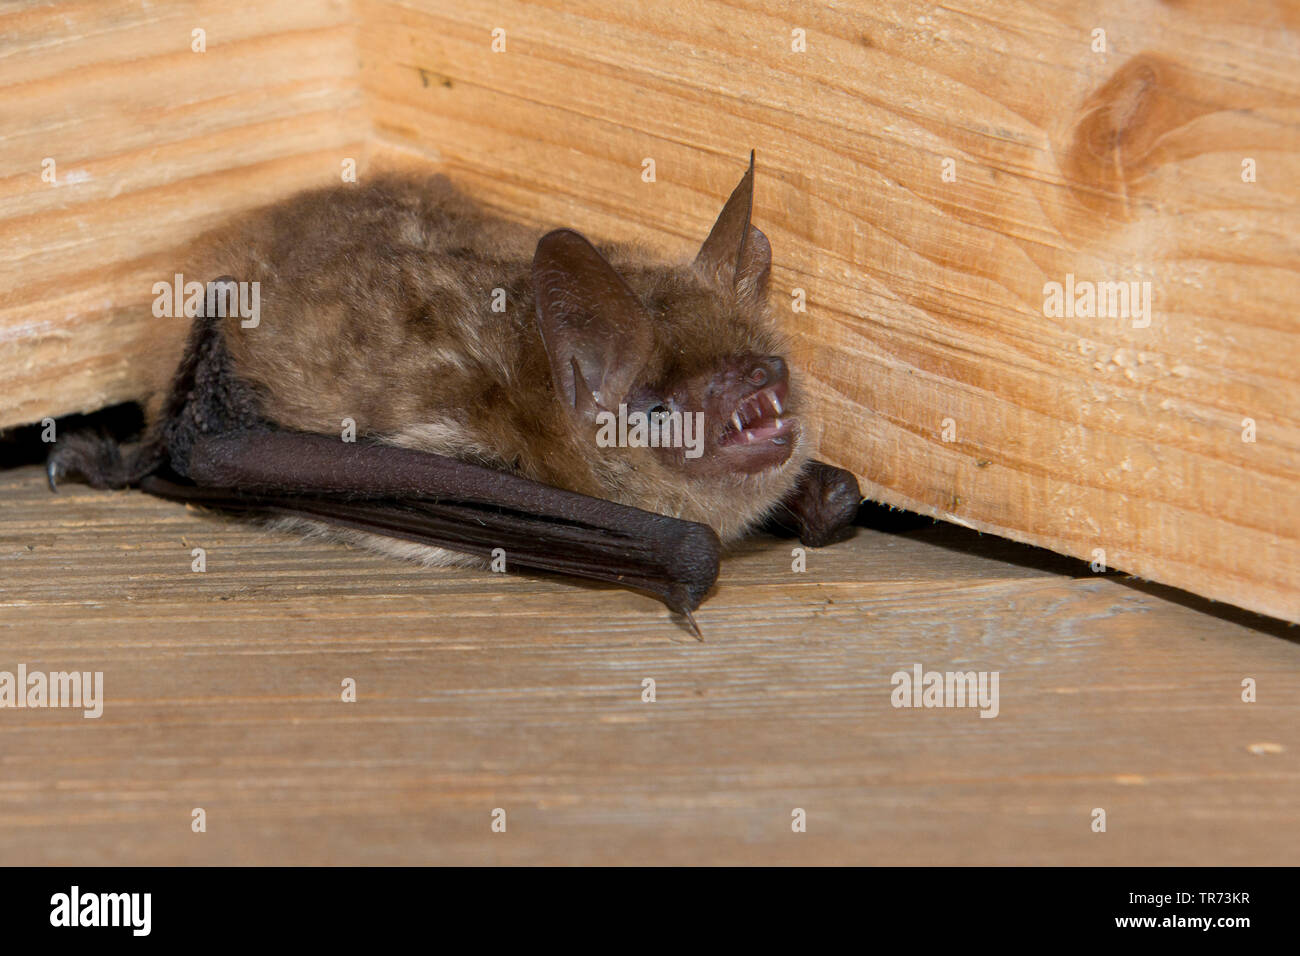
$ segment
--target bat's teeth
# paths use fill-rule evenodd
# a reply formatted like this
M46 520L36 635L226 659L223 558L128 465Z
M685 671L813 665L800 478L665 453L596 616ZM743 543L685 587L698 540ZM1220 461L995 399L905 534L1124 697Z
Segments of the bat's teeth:
M746 431L744 433L747 443L751 443L755 440L752 432Z
M731 419L731 422L737 432L742 431L743 427L741 421L738 411L735 411Z
M779 416L783 413L783 407L778 397L773 393L769 393L771 403L776 414Z

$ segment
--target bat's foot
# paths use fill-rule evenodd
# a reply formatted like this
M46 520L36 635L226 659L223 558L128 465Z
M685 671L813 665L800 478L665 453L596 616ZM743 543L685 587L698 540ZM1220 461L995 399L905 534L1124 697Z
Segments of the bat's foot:
M852 535L854 522L862 499L856 478L848 471L813 460L807 465L795 488L784 500L772 520L777 526L796 533L803 544L809 547L821 547L844 540Z
M74 433L58 440L47 458L46 473L50 490L56 492L59 481L68 480L83 483L99 489L124 488L136 481L140 455L131 455L124 460L120 445L109 437L92 433Z

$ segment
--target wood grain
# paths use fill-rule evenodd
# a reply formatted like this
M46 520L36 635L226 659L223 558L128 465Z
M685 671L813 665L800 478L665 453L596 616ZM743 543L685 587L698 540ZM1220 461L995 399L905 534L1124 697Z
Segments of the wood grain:
M1101 2L805 3L735 0L640 6L615 0L160 3L11 3L0 16L0 158L0 427L139 396L158 355L170 353L183 329L149 314L152 282L170 275L183 241L234 211L337 177L344 157L439 165L482 199L520 219L650 241L674 256L694 250L753 146L758 149L757 220L775 244L777 302L803 288L808 312L782 310L825 415L824 456L857 471L870 497L1090 560L1296 622L1300 615L1300 348L1294 309L1300 209L1300 8L1293 2ZM1072 275L1090 282L1151 282L1152 323L1045 315L1044 286ZM41 159L57 158L61 184L40 182ZM208 53L189 51L191 29L208 29ZM1256 161L1257 182L1242 182L1242 160ZM656 182L641 181L643 159L656 160ZM1094 30L1106 30L1106 52L1092 50ZM505 30L505 52L491 52L496 28ZM792 51L793 30L805 30L806 50Z
M1297 864L1300 649L1292 627L1149 585L1138 587L1051 554L946 526L897 536L864 530L849 544L809 553L807 573L790 572L790 543L761 537L725 565L717 591L698 614L708 641L698 644L653 600L611 589L447 569L424 570L326 542L303 542L129 492L47 491L39 468L0 473L0 669L103 670L106 702L97 721L66 710L0 709L0 856L6 864L475 864L500 863ZM1002 711L992 720L969 710L893 709L890 675L919 661L928 670L998 670ZM1241 702L1241 679L1257 680L1258 703ZM207 811L207 833L190 832L193 807ZM344 677L357 681L358 702L339 700ZM207 550L207 572L191 572L192 548ZM793 808L808 812L807 833L791 832ZM507 832L490 832L491 812L506 809ZM1107 833L1091 832L1091 812L1107 810ZM643 679L656 680L656 702L641 702Z
M8 4L0 14L0 342L0 428L140 397L160 356L172 356L185 331L183 321L152 316L153 282L170 280L177 267L177 249L234 213L310 185L338 181L344 157L363 158L364 140L352 29L345 6L328 1L135 4L124 0ZM206 30L206 53L191 51L192 30ZM56 182L41 181L44 158L55 159Z
M685 257L701 239L753 146L758 153L756 220L774 242L778 303L804 288L809 311L783 310L826 412L825 456L858 472L870 497L1091 560L1100 548L1108 565L1294 621L1300 620L1300 331L1295 312L1300 228L1300 8L1294 3L998 3L773 3L763 0L642 6L614 1L462 3L359 1L363 90L376 135L437 161L476 193L514 215L627 239L654 234L664 251ZM1047 317L1044 287L1069 275L1093 282L1150 281L1153 313L1147 329L1117 319ZM491 30L506 30L506 52L491 52ZM791 52L793 29L806 30L807 52ZM1242 182L1242 159L1256 160L1257 182ZM644 158L656 160L657 182L641 181ZM1106 30L1106 53L1090 49L1095 28ZM1255 421L1256 442L1242 441L1245 418ZM956 182L943 181L943 160L955 161Z

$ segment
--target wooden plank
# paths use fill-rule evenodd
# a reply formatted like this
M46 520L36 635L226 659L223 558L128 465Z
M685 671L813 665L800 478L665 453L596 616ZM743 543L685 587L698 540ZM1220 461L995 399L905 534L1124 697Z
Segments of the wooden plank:
M231 214L305 187L338 180L343 157L363 158L364 139L351 24L343 6L322 0L291 4L262 2L141 4L121 0L9 4L0 16L0 100L4 135L0 139L0 402L0 428L140 397L157 354L167 354L185 331L181 322L151 316L152 285L175 274L178 247ZM195 28L206 30L206 53L190 49ZM54 159L55 182L41 180L44 159Z
M663 250L685 256L704 234L751 147L758 148L757 220L774 242L776 296L826 413L825 456L855 470L873 498L1091 560L1100 550L1109 566L1300 622L1300 328L1294 310L1300 229L1300 6L1292 2L1150 4L1136 0L1025 2L775 4L751 0L646 6L607 0L508 3L363 0L356 5L366 105L379 138L438 161L471 190L514 216L620 238L652 238ZM1151 321L1046 315L1045 285L1070 276L1090 282L1151 282ZM791 311L791 289L806 290L808 312ZM506 52L491 52L492 29L506 30ZM656 160L657 182L642 182L642 159ZM806 30L806 52L792 52L792 30ZM1243 183L1243 159L1255 160L1258 181ZM1092 51L1094 29L1106 30L1106 52ZM943 180L944 160L953 159L956 181ZM1245 419L1253 420L1256 441L1243 441Z
M698 241L751 145L760 149L759 219L776 244L778 295L806 289L810 311L785 316L826 412L825 455L856 469L872 497L1088 558L1103 550L1107 564L1292 620L1300 620L1300 438L1294 294L1299 157L1294 3L1180 4L1175 8L1110 0L1083 14L1068 3L927 5L700 3L647 11L606 0L559 4L332 3L138 6L132 3L11 4L0 17L0 94L4 108L0 229L0 427L139 396L153 356L172 347L183 329L148 313L152 282L170 274L183 241L232 212L337 176L340 160L378 148L442 164L487 201L521 218L652 240L677 255ZM1152 325L1044 315L1043 285L1072 275L1090 281L1152 281ZM189 51L191 29L208 30L208 53ZM58 185L40 181L44 157L58 161ZM507 51L491 53L490 30L506 29ZM640 181L642 158L657 160L657 182ZM1241 182L1242 159L1258 163L1259 182ZM1089 48L1096 28L1107 30L1106 53ZM793 29L806 30L806 52L790 50ZM955 159L956 182L942 180L943 159ZM1255 422L1257 441L1242 442L1243 419Z
M68 710L0 708L0 844L6 864L682 863L1297 864L1300 830L1294 807L1300 776L1296 629L1151 585L1136 586L1053 555L947 526L898 536L863 530L850 544L809 553L807 573L790 572L790 543L758 538L725 564L718 590L699 613L708 642L696 643L652 600L615 590L449 569L424 570L326 542L304 542L131 493L99 493L72 486L51 497L38 467L0 473L0 669L103 671L104 716L90 720ZM932 670L998 670L1001 713L892 708L891 674L919 663ZM1240 701L1242 677L1258 681L1258 703ZM507 833L490 833L490 812L507 809ZM192 808L207 810L207 833L190 832ZM807 810L808 832L791 833L792 808ZM357 680L358 703L339 700L343 678ZM206 548L207 572L191 572L192 548ZM1107 809L1107 833L1091 832L1091 811ZM643 679L656 680L657 701L641 702Z

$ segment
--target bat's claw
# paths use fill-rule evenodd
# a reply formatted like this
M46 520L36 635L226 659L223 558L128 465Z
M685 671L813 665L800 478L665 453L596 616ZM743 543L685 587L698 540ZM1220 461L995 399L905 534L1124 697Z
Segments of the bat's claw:
M702 633L690 610L684 609L681 612L690 629L698 641L705 642Z
M98 489L126 487L138 478L137 467L139 462L149 463L153 460L133 453L126 461L117 442L108 436L80 431L61 438L51 450L46 462L46 476L51 492L57 492L60 481L82 482Z

